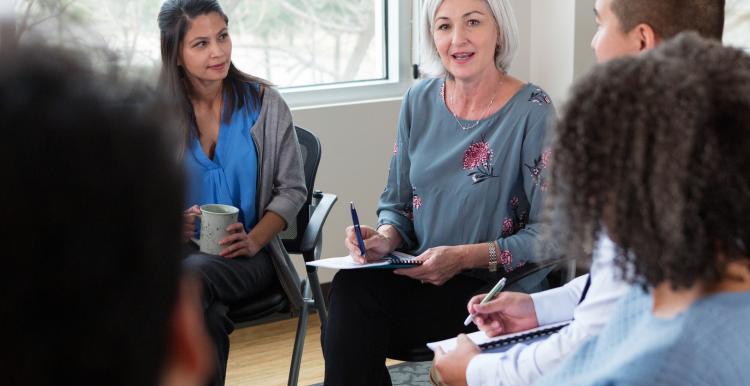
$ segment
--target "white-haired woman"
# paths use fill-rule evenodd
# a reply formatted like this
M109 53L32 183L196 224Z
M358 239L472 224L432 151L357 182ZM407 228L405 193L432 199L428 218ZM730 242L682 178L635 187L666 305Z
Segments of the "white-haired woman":
M435 77L418 82L404 97L387 185L379 203L377 228L362 226L367 259L377 259L397 249L415 253L423 263L420 267L394 270L342 270L334 277L330 299L330 317L323 339L326 364L325 385L390 385L390 378L383 362L387 355L411 347L423 347L427 341L450 337L468 329L462 323L466 315L466 303L472 294L492 284L507 273L537 258L538 227L550 153L543 148L545 132L555 113L550 99L540 88L511 77L507 71L518 45L516 22L508 0L426 0L423 9L423 70ZM515 290L532 291L541 288L544 274L537 274L516 283ZM351 254L364 263L353 230L348 228L345 243Z

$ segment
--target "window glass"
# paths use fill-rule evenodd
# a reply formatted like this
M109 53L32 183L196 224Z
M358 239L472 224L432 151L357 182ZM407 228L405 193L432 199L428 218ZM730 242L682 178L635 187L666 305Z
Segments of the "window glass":
M219 1L230 20L229 27L233 42L233 61L241 70L269 80L281 87L316 85L388 78L386 36L386 2L381 0L223 0ZM118 65L127 75L155 80L160 66L159 35L156 19L162 0L103 1L99 0L17 0L15 8L17 37L21 42L41 38L47 43L82 48L101 66Z
M728 45L742 47L750 52L750 1L746 0L726 0L726 12L724 36L724 43Z

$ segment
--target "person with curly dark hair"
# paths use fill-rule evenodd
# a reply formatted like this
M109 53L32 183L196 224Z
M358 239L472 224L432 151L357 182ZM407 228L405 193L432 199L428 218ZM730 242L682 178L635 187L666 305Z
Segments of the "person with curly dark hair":
M688 33L643 56L617 60L597 68L576 86L557 133L550 204L555 209L556 239L568 254L583 255L599 232L606 232L616 244L615 262L622 277L635 285L620 303L617 312L599 335L585 343L571 358L538 385L706 385L750 385L750 367L746 366L750 350L750 336L746 331L746 321L750 319L750 259L747 248L750 243L750 136L750 57L743 52Z

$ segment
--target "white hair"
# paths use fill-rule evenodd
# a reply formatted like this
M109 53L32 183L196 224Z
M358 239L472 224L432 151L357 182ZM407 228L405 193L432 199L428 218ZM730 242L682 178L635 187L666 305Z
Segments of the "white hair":
M509 0L485 0L492 11L498 30L497 47L495 53L495 64L497 69L505 73L509 68L518 48L518 29L515 16ZM443 0L423 0L421 20L420 53L420 71L430 76L442 76L446 74L446 70L442 63L433 39L433 32L436 13Z

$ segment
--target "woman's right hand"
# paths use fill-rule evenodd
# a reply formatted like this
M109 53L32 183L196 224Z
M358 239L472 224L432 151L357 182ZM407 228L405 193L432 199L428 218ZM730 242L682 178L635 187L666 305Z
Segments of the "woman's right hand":
M345 245L349 252L356 262L363 264L369 261L373 261L381 259L393 250L390 238L371 227L362 225L360 227L366 251L366 258L362 256L359 246L354 227L350 226L346 228L346 232Z
M474 296L469 302L467 306L469 313L475 314L474 321L478 328L485 332L486 336L494 336L527 330L533 328L538 327L538 322L532 298L528 294L516 292L502 292L494 299L482 305L481 302L485 294Z
M200 206L194 205L189 208L183 212L183 241L187 244L195 234L195 220L197 216L201 214Z

